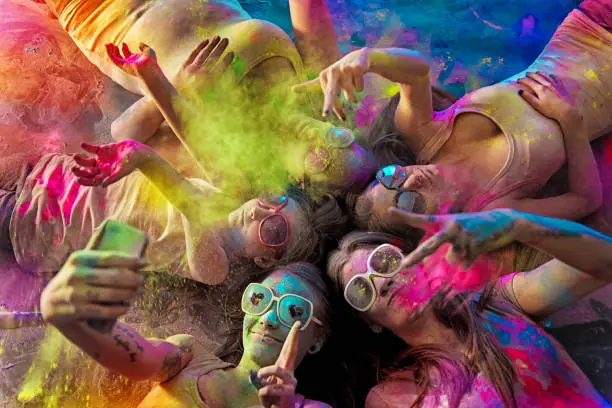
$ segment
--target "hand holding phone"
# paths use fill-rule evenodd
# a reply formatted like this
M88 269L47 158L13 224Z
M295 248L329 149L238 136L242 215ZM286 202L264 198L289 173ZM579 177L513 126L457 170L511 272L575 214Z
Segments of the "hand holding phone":
M86 248L92 250L111 251L118 252L125 255L130 255L136 257L143 257L147 244L147 235L142 231L129 225L113 220L106 220L93 234ZM87 322L89 326L103 333L111 332L116 320L90 319ZM102 304L112 305L107 302Z

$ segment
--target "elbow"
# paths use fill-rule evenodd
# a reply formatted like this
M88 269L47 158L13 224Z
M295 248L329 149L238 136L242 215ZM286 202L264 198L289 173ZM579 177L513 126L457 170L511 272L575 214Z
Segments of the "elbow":
M206 260L208 264L204 267L201 265L195 265L195 262L189 262L190 264L191 277L198 282L210 285L217 285L223 283L226 279L229 272L229 263L225 254L219 254L215 260Z
M119 118L114 120L111 124L111 137L116 141L120 141L125 140L125 138L121 136L126 133L124 127L123 121Z

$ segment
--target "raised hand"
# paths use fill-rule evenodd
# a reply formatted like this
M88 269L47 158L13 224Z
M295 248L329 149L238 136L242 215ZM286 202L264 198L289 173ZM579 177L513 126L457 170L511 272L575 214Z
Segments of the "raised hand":
M173 83L177 88L182 89L191 87L194 83L203 82L214 84L227 69L233 61L234 54L231 50L222 59L221 57L227 48L229 43L229 39L216 36L211 40L205 39L193 49L174 79Z
M72 253L60 271L45 288L41 295L41 311L45 320L56 325L67 324L90 318L103 319L115 319L126 313L129 308L129 303L141 292L144 281L143 277L134 271L143 266L144 261L136 257L111 252L82 250Z
M78 178L79 183L86 186L99 186L106 187L111 184L130 174L137 168L142 154L150 148L145 145L133 140L127 140L104 145L91 145L87 143L82 143L81 146L85 151L94 155L93 157L76 154L74 158L78 166L73 167L73 172Z
M297 385L297 381L294 376L299 345L300 322L296 322L292 327L285 341L282 349L275 365L262 368L258 371L257 376L261 383L266 385L259 389L259 398L265 408L291 408L293 399L295 398L295 390Z
M498 209L485 212L429 216L410 213L391 206L389 211L395 222L411 227L419 228L433 234L430 238L421 243L414 251L407 255L403 262L403 267L409 267L419 263L442 247L445 243L450 243L451 247L447 250L446 259L453 264L461 262L466 269L482 254L501 248L515 241L521 227L520 218L514 210Z
M137 76L148 70L158 67L157 62L156 55L153 49L142 43L139 45L140 53L133 53L127 44L123 42L121 52L118 46L109 42L106 46L107 53L112 62L127 73L133 75Z
M518 80L520 87L519 93L532 107L545 116L558 121L575 117L579 119L581 115L573 104L570 97L563 84L558 77L541 72L534 73L530 72L525 77Z
M369 52L369 48L362 48L346 55L342 58L322 71L316 79L295 86L291 89L296 93L312 91L320 87L324 94L323 117L327 117L330 111L333 111L340 120L345 120L346 118L339 96L342 90L346 99L350 102L357 102L356 92L362 92L364 89L364 75L370 70Z

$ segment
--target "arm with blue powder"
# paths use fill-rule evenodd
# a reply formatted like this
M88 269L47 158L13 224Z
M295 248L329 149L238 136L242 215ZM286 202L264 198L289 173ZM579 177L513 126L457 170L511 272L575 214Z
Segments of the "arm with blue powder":
M512 274L502 278L502 283L514 295L516 302L524 312L534 317L543 317L570 304L612 281L612 238L576 222L552 218L506 209L483 212L436 216L426 216L408 213L395 209L390 209L396 220L410 226L421 228L434 234L407 257L406 266L417 264L439 249L443 244L450 243L447 258L456 263L461 263L468 268L476 258L482 254L502 248L513 242L520 242L547 253L555 259L532 271Z

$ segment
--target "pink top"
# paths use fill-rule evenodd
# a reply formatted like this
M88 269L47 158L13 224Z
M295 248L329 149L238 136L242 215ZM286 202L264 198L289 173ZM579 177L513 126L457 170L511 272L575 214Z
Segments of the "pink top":
M487 328L495 334L501 347L513 360L517 375L515 393L518 408L582 408L611 407L608 403L598 394L585 375L558 342L520 311L508 315L486 312ZM408 402L416 399L415 386L408 380L393 380L379 384L370 391L369 402L365 407L408 407ZM488 379L481 372L474 380L470 391L461 398L459 408L503 408L502 399ZM447 407L449 402L442 386L438 386L439 399L432 393L426 397L422 407L428 408ZM508 289L502 289L502 294L496 298L510 309L518 307L509 297ZM504 286L510 287L513 274L502 280Z
M447 110L436 113L434 120L443 123L438 132L425 141L417 159L420 164L429 164L452 134L455 118L462 113L470 112L484 115L496 124L507 138L509 153L504 163L500 163L500 169L487 185L470 200L464 211L480 211L489 204L519 188L535 193L566 161L563 135L557 122L541 115L517 94L517 87L511 83L531 71L542 71L559 77L583 114L588 134L592 140L612 130L612 34L595 23L579 10L573 10L557 29L549 43L534 63L524 71L497 84L477 90L463 97Z

